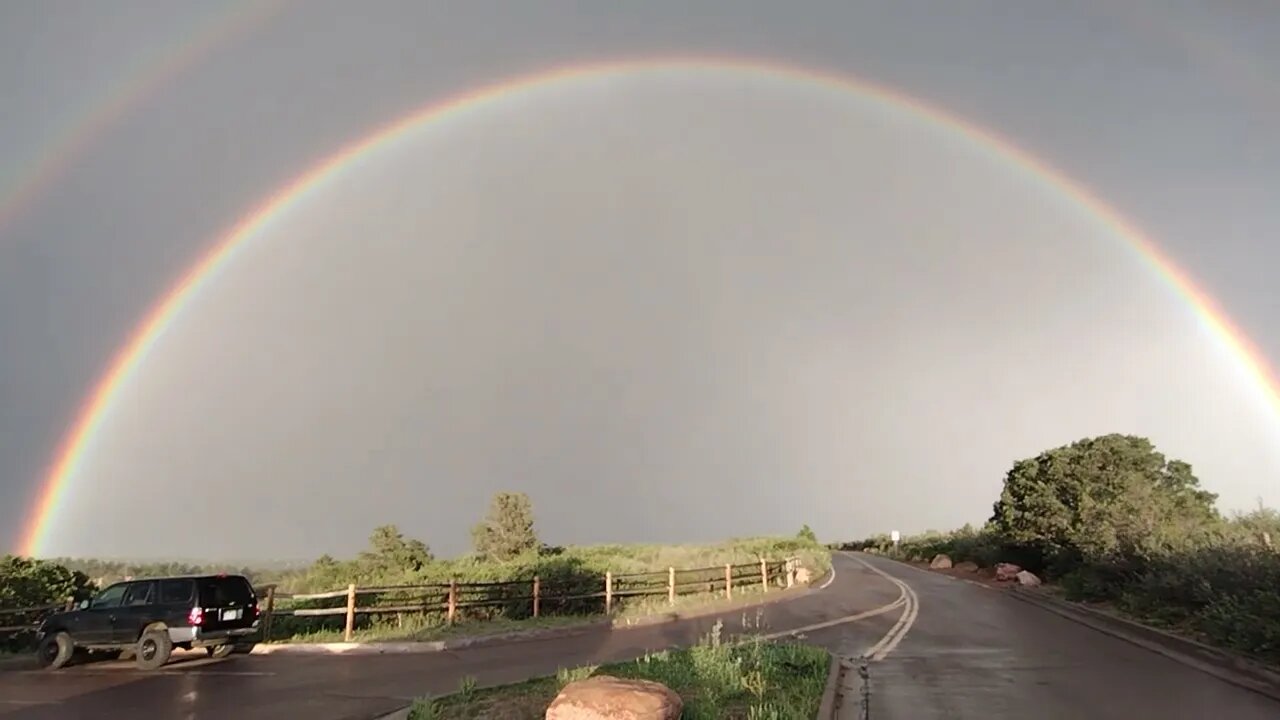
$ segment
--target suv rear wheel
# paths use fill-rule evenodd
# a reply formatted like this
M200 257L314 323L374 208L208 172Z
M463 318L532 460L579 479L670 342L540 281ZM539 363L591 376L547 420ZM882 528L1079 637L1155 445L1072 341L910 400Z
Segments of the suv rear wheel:
M59 631L44 637L37 648L37 662L41 668L49 670L60 669L69 663L74 653L74 644L69 634L63 631Z
M225 644L207 648L207 652L210 658L221 659L230 656L235 649L235 645L231 643Z
M172 650L172 643L167 630L163 629L152 629L144 632L138 641L135 656L136 665L142 670L155 670L162 666L169 660Z

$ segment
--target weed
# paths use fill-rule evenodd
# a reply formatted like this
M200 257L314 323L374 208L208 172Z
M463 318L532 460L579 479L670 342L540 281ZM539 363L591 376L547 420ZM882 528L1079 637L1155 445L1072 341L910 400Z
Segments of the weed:
M557 672L556 678L559 686L562 688L570 683L586 679L592 676L598 666L594 665L588 665L570 669L561 668Z
M430 698L424 696L414 700L409 712L409 720L439 720L441 716L440 708L436 701Z

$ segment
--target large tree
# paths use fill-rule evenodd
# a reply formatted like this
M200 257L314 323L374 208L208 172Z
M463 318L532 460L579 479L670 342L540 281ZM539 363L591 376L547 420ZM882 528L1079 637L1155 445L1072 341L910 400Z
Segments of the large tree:
M1038 552L1045 560L1102 557L1116 554L1139 553L1189 540L1216 526L1220 518L1215 507L1216 495L1200 488L1189 464L1178 460L1167 460L1146 438L1110 433L1046 451L1035 457L1017 461L1006 476L1000 499L994 505L991 526L1009 542Z
M96 590L89 578L83 573L71 570L57 563L25 557L7 555L0 559L0 608L15 609L59 604L70 598L78 600L88 598Z
M472 534L475 552L483 557L498 560L506 560L539 547L535 531L531 500L527 494L518 492L498 492L492 499L488 513L484 520L474 527Z
M369 540L370 550L360 552L359 563L365 572L376 574L392 574L417 571L432 561L433 557L428 547L420 540L405 537L396 525L384 525L374 529Z

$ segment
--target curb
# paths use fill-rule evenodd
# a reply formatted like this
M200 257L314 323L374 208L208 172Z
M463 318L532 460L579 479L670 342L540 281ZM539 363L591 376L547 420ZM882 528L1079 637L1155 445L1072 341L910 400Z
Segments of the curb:
M1050 596L1042 591L1013 587L1009 594L1014 598L1143 648L1232 684L1280 701L1280 672L1261 663L1235 653L1217 648L1127 619Z
M828 677L817 715L815 720L835 720L839 709L843 703L844 687L844 679L849 668L844 658L832 653Z
M578 625L429 641L323 643L258 644L248 653L254 655L275 655L286 654L309 655L371 655L432 653L534 641L573 637L594 632L640 628L759 608L776 603L797 599L816 591L814 586L776 590L771 597L760 598L755 602L692 610L686 613L668 612L631 619L600 620Z

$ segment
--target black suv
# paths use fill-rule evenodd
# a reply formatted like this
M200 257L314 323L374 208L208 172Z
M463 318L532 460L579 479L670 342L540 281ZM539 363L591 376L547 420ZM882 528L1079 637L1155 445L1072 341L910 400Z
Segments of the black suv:
M152 671L167 663L174 646L186 649L205 648L210 656L220 658L231 654L239 645L250 644L250 636L258 631L260 610L253 587L243 575L216 575L139 579L109 585L91 600L81 602L76 609L51 615L43 621L37 632L37 659L42 668L55 669L65 666L76 651L117 651L122 659L133 657L140 668Z

